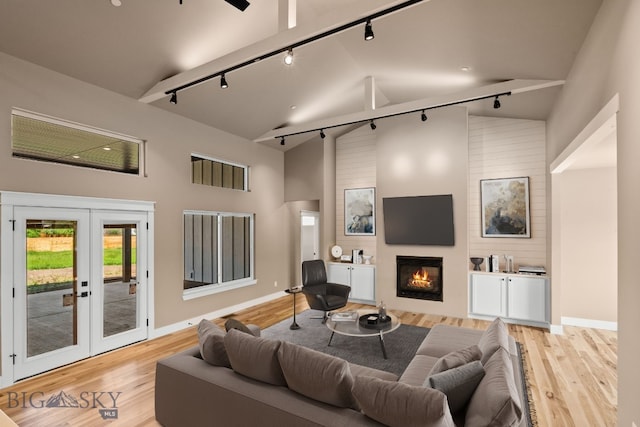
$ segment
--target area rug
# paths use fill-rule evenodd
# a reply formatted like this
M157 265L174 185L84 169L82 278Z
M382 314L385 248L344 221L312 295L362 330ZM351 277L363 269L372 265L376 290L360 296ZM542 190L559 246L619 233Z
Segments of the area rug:
M301 329L293 330L289 328L292 323L291 318L282 321L262 331L261 336L283 340L339 357L352 363L370 367L401 375L414 356L418 348L428 333L430 329L409 325L402 325L396 330L384 335L384 340L388 358L384 359L378 337L352 337L335 334L329 347L328 343L332 332L320 320L311 317L318 316L319 312L311 310L306 310L296 315L296 320Z

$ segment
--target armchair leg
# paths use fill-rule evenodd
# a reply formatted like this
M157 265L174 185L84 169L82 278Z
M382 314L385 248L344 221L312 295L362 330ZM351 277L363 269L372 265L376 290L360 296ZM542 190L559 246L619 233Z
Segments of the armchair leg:
M323 316L321 317L311 317L311 319L315 319L322 320L321 324L325 324L328 319L331 312L329 312L323 311Z

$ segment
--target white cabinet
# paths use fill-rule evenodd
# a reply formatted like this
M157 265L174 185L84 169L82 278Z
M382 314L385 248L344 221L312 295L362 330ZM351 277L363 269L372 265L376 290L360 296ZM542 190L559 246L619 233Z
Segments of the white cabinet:
M549 296L548 281L546 277L496 273L470 273L469 310L471 315L494 317L502 317L515 323L520 323L543 326L549 326Z
M508 276L508 283L507 291L508 299L508 317L515 319L535 321L536 322L548 322L547 309L547 282L546 278L515 276Z
M347 285L351 287L351 291L349 299L354 301L375 303L375 269L374 265L362 264L328 263L328 269L327 274L329 282Z
M487 275L472 275L471 280L471 288L470 292L471 300L471 309L472 313L484 315L506 317L507 313L506 306L506 279L503 277L499 277Z

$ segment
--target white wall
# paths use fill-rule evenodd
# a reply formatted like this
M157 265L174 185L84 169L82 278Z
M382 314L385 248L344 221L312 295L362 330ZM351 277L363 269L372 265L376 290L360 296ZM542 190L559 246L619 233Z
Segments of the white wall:
M604 0L596 18L567 78L561 94L547 123L548 157L549 163L559 155L562 151L615 95L619 93L620 105L617 117L617 152L618 227L620 231L618 240L618 425L628 427L633 422L640 427L640 411L637 388L640 383L640 372L637 362L640 351L640 311L638 307L640 300L640 286L638 277L637 260L640 249L640 228L636 226L640 213L640 199L637 194L640 183L640 169L637 162L640 157L640 145L638 141L640 129L640 57L637 52L640 38L640 3L636 0ZM554 316L559 315L553 307Z
M559 279L561 286L561 303L562 317L607 322L617 322L617 285L618 281L617 266L617 211L616 168L604 169L587 169L563 172L559 180L561 196L561 254L562 270Z
M376 144L375 133L368 124L336 139L336 199L336 210L335 214L336 222L335 237L336 244L342 247L344 254L351 254L351 249L363 249L364 254L374 256L372 262L376 262L376 236L345 236L344 205L344 189L352 189L372 187L376 188ZM377 232L382 226L382 222L378 218L376 224Z
M470 116L469 121L469 255L484 257L494 254L503 255L513 255L516 271L519 265L546 265L546 208L545 123L541 121ZM483 238L481 224L480 179L529 177L531 225L530 238ZM500 265L504 266L504 259L500 258Z

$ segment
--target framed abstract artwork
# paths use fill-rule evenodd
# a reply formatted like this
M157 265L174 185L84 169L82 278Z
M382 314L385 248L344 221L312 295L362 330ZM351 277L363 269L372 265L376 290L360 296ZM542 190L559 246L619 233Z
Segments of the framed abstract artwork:
M482 237L531 238L530 223L529 186L529 177L517 177L515 178L491 179L481 180L481 205Z
M375 236L375 188L360 188L358 189L344 189L344 213L345 235L362 235Z

